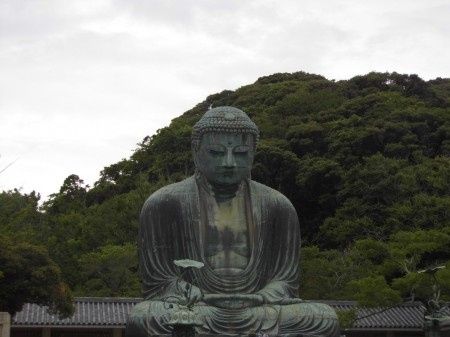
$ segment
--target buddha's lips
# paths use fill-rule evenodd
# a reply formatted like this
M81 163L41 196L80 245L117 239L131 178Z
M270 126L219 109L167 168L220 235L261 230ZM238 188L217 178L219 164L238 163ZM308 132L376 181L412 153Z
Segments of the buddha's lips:
M233 176L236 172L236 170L232 170L228 171L224 171L220 172L221 175L226 176Z

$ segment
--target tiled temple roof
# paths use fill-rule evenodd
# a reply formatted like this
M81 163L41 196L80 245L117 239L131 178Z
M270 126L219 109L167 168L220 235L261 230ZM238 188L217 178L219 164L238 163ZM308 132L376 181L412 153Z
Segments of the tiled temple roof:
M124 327L129 313L135 304L141 301L141 298L80 297L75 299L75 312L72 317L65 319L58 319L57 315L52 315L48 313L46 307L39 306L35 304L26 304L13 318L12 327L106 327ZM415 330L422 329L425 307L419 302L407 303L391 308L357 308L357 315L358 319L355 323L353 329L374 329L385 330L400 329ZM352 301L317 301L329 304L336 310L349 310L356 307L356 303ZM450 315L450 309L447 308L447 314Z
M411 303L406 303L390 308L357 308L357 319L353 326L356 329L384 329L388 330L395 329L422 329L423 327L425 308L421 302L415 302ZM352 301L327 301L326 303L333 307L336 310L350 310L356 307L356 302Z
M35 326L59 326L100 327L125 326L127 317L134 305L142 300L141 298L120 298L98 297L79 297L75 299L75 311L71 318L59 319L57 315L48 314L46 307L28 303L23 306L22 310L14 315L12 322L12 327Z

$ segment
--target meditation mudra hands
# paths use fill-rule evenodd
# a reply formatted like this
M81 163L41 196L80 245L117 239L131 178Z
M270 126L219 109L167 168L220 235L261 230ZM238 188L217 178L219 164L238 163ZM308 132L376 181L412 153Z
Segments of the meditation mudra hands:
M202 302L207 305L227 309L237 309L263 305L264 303L264 299L262 295L258 294L203 294L200 288L184 281L178 281L178 294L175 296L171 296L166 299L167 302L180 304L181 305L191 306L197 303ZM182 291L190 287L190 291Z
M221 308L226 309L238 309L251 307L258 306L264 304L264 299L262 295L258 294L205 294L203 300L204 302L210 305Z

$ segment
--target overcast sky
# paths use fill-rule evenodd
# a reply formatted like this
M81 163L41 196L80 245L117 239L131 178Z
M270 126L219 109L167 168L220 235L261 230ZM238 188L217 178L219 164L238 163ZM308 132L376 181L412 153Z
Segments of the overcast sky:
M38 191L44 198L58 191L65 177L74 172L92 186L102 168L130 155L138 142L158 129L168 125L172 119L202 101L210 94L252 83L259 77L277 72L305 71L323 75L330 79L345 79L372 71L396 71L402 73L416 73L423 78L450 77L450 0L291 0L256 0L140 0L72 0L62 1L0 0L0 171L13 162L0 176L0 191L20 187L23 192Z

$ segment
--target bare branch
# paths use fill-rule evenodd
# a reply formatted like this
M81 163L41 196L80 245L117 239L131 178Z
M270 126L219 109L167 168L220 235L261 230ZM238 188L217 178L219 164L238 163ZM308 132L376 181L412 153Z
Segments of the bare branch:
M13 161L4 167L5 168L0 169L0 174L4 172L6 170L16 162L19 160L19 157Z

